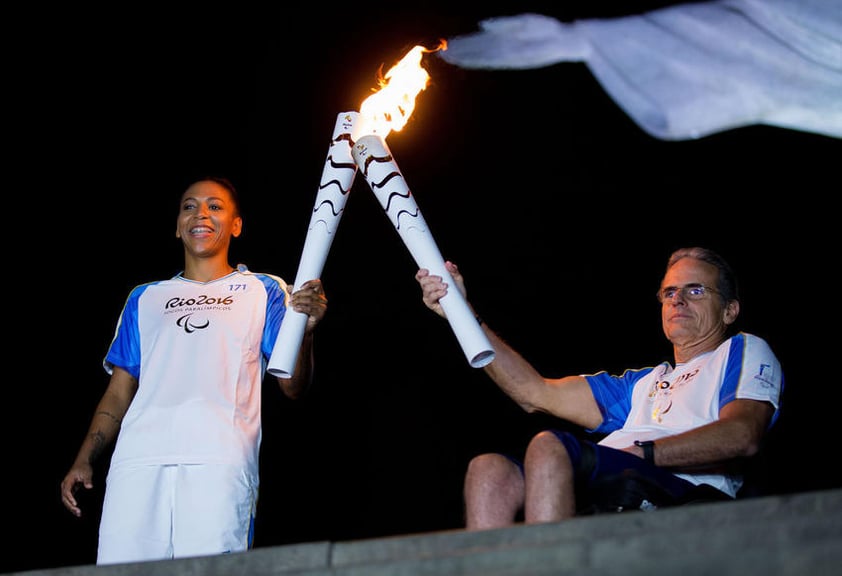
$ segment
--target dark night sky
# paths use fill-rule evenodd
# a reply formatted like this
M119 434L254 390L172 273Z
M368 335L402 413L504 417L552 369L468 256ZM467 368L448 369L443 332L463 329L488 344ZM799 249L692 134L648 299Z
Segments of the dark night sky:
M136 284L178 273L183 253L174 233L177 199L189 178L211 172L231 177L245 198L245 232L235 248L235 259L293 282L337 113L356 109L374 86L379 67L387 69L416 44L434 47L439 38L472 31L484 16L535 11L565 19L617 16L667 3L634 2L619 13L610 2L518 3L516 9L446 15L441 9L362 6L335 13L325 6L294 18L278 8L207 8L192 14L121 7L108 12L75 6L21 20L31 31L20 47L15 124L24 128L17 147L28 184L18 197L27 235L9 237L14 261L29 278L15 322L24 333L11 337L11 453L5 480L11 542L0 572L94 563L104 466L84 519L75 519L61 507L58 484L71 463L108 378L100 366L126 294ZM529 72L460 70L432 56L423 60L432 78L409 124L387 142L445 258L457 261L466 277L470 301L491 325L548 377L649 365L670 357L654 295L668 254L680 245L699 244L716 248L736 267L742 286L741 328L766 338L780 356L788 380L784 414L771 439L766 480L772 491L790 492L839 486L819 457L831 442L829 393L838 397L838 383L812 368L838 316L835 282L838 253L838 224L831 191L838 189L840 142L828 137L762 126L734 130L694 141L665 143L645 135L607 96L583 64L562 64ZM358 175L322 276L331 306L318 334L316 386L305 400L289 402L272 387L265 388L262 482L256 545L378 537L461 527L461 475L470 457L481 451L515 449L549 421L521 413L482 372L469 366L447 324L424 308L413 275L417 267L362 177Z

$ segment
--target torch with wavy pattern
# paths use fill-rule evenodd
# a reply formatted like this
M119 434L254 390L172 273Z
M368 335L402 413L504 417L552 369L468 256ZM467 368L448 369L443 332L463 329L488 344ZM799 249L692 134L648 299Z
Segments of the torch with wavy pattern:
M320 277L357 171L357 166L352 155L352 132L358 116L358 112L343 112L338 115L319 186L294 285L295 289L307 281ZM279 377L292 377L306 326L307 315L287 308L267 369L270 373Z
M423 216L384 139L375 133L359 137L352 149L352 155L382 207L419 267L428 269L432 274L441 276L451 287L457 285L446 268L444 260ZM494 360L495 355L491 344L459 290L453 288L440 302L449 323L471 366L476 368L484 366Z

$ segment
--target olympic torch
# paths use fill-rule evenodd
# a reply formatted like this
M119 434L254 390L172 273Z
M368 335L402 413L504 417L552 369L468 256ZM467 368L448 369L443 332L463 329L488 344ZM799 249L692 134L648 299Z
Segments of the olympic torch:
M358 112L343 112L338 115L325 163L295 281L293 287L298 288L306 281L320 277L344 209L357 169L351 153L351 134ZM282 321L267 369L273 376L290 378L293 374L306 326L307 315L288 308Z
M401 130L414 109L416 95L426 87L430 75L419 65L424 52L435 51L417 45L385 75L378 90L364 101L359 113L347 112L339 115L322 177L294 287L320 275L358 168L363 168L369 184L418 265L441 277L452 286L456 284L444 265L444 261L420 211L385 143L385 137L392 131ZM440 302L448 320L472 367L482 367L494 359L493 348L458 290L451 290ZM306 325L307 316L288 309L283 320L267 369L273 376L292 377ZM447 49L443 41L438 49Z
M352 134L352 156L384 210L419 267L426 268L453 287L440 302L449 323L471 366L476 368L484 366L493 361L495 356L492 346L445 266L445 262L421 212L385 141L389 131L401 129L414 109L415 96L426 87L429 76L419 64L423 53L431 51L417 45L386 74L380 90L365 100L360 108L360 122L355 124Z

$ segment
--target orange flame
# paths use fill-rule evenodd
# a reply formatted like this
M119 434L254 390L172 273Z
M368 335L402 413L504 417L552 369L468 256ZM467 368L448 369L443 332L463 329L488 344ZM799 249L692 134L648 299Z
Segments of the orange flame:
M441 40L438 47L431 49L416 45L395 65L382 77L378 79L379 88L361 104L360 114L373 133L381 134L385 138L392 130L399 131L403 128L414 110L417 95L427 87L430 77L426 70L420 65L423 54L447 49L446 40Z

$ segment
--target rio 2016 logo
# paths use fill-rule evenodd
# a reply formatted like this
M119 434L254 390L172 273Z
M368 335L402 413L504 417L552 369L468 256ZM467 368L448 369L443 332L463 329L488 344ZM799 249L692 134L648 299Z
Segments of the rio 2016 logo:
M168 309L186 306L226 305L229 305L233 303L233 297L229 296L221 297L212 297L205 295L201 295L193 298L172 298L167 302L165 307Z
M178 327L182 328L189 334L206 328L211 324L207 318L202 321L195 321L193 317L196 308L203 307L218 307L229 306L233 304L234 300L233 296L213 297L206 295L199 295L201 296L187 298L175 297L167 301L165 308L169 310L184 308L189 312L179 317L176 323Z

